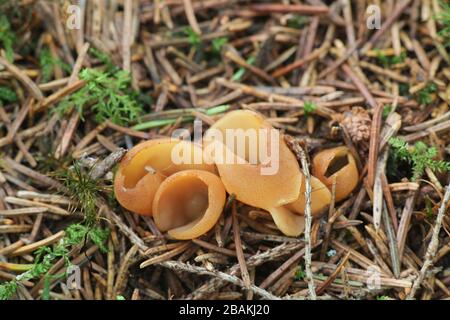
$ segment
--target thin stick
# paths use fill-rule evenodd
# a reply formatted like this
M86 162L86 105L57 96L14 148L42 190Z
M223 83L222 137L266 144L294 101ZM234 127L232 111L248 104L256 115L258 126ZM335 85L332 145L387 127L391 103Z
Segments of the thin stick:
M247 267L255 267L260 265L267 261L275 260L279 258L290 254L295 251L300 249L304 245L299 243L284 243L280 245L266 251L257 254L247 259ZM188 299L198 299L202 297L202 296L220 288L227 283L220 279L214 278L201 287L191 294L186 297ZM238 274L240 269L239 264L236 264L227 270L226 273L234 275Z
M274 79L268 74L263 70L248 63L237 54L231 50L229 50L225 52L225 57L226 57L234 62L240 66L245 68L254 74L270 83L275 83Z
M311 268L311 246L312 248L311 237L312 214L311 211L311 178L309 170L309 165L307 161L305 152L298 142L292 138L286 136L286 141L287 139L289 145L294 149L294 153L300 157L300 161L302 166L302 170L305 177L305 200L306 198L305 210L305 270L308 280L308 287L311 301L317 299L313 275Z
M394 204L391 192L386 175L383 172L382 177L382 185L384 197L389 214L391 218L394 230L396 233L398 230L398 226L397 213L396 213Z
M398 253L398 246L397 246L395 234L394 229L387 210L386 208L387 207L383 208L383 219L386 230L387 235L389 241L388 241L391 260L392 265L392 269L396 278L398 278L400 275L401 268L401 264Z
M129 71L131 70L131 43L132 33L133 1L131 0L125 0L124 3L123 33L122 46L123 68L124 70Z
M191 0L183 0L184 7L185 9L186 17L191 27L194 32L200 35L202 34L201 30L198 24L192 4Z
M383 206L383 197L382 180L382 176L384 173L387 160L388 153L386 149L378 160L376 167L376 175L374 180L373 195L373 219L375 228L376 230L380 229Z
M418 190L413 190L415 191L411 191L409 196L406 200L402 213L398 230L397 234L398 250L400 261L402 260L407 234L409 230L411 217L414 209L414 205L418 194Z
M113 290L115 273L114 260L115 260L114 247L112 242L111 239L108 239L108 243L107 264L107 282L106 299L110 300L114 300L113 294Z
M275 71L271 74L272 77L277 78L282 76L290 72L303 66L309 62L314 60L316 59L327 50L330 46L326 45L317 49L316 49L309 54L302 58L297 60L290 64Z
M54 103L76 91L83 87L86 83L84 80L77 80L65 86L49 96L44 99L41 104L36 105L34 112L38 112L43 110L44 109L48 106Z
M14 251L18 249L24 245L25 244L24 240L18 240L18 241L11 244L7 246L0 249L0 256L5 256Z
M142 269L154 264L158 263L163 262L180 254L186 250L191 244L190 242L187 242L183 244L172 250L158 256L154 257L151 258L145 261L140 264L140 268Z
M45 246L47 246L57 242L58 241L63 237L64 237L65 233L64 231L61 231L47 238L19 248L10 254L12 256L17 256L26 254L34 251L40 247Z
M246 261L243 250L242 246L242 242L240 236L240 230L239 223L236 210L236 203L237 202L233 201L232 206L233 231L234 240L235 244L235 248L237 256L241 271L241 276L243 280L247 290L250 290L252 284L246 263ZM251 296L248 296L249 300L251 300Z
M8 61L0 56L0 65L2 65L16 77L30 92L33 97L40 101L44 98L44 97L41 91L37 85L21 70L13 64Z
M113 152L100 162L98 164L94 165L90 174L91 178L95 180L102 178L107 172L113 168L116 163L120 162L120 161L124 156L126 154L126 150L122 148L119 148Z
M79 120L79 113L74 110L67 127L62 137L61 141L56 150L55 155L57 159L61 158L66 152L68 148L73 135L77 127ZM79 72L83 64L83 62L88 52L89 47L89 43L85 43L82 48L74 66L72 73L69 79L68 85L72 84L77 80Z
M321 295L326 289L336 278L343 269L345 266L349 258L351 253L347 251L347 253L336 268L331 275L329 275L328 279L324 282L317 288L316 293L317 295Z
M389 30L392 25L398 18L408 6L410 4L411 0L406 0L401 3L395 7L394 12L392 12L381 26L381 28L377 30L367 42L365 46L362 48L361 52L364 53L371 49L373 46L384 33Z
M305 252L305 248L302 249L298 251L287 260L276 270L272 273L261 283L260 287L262 288L266 288L268 287L283 274L283 272L290 268L290 267L302 257L304 256Z
M344 64L342 67L343 70L346 74L349 77L356 87L361 93L368 103L373 109L376 109L378 105L374 98L370 92L367 88L365 84L361 81L348 64Z
M49 177L31 169L23 165L16 162L10 158L6 156L5 156L1 159L5 162L4 163L10 166L15 170L27 176L48 186L57 189L61 190L65 190L65 188L62 184L55 180Z
M193 239L192 242L199 246L203 247L207 249L212 250L217 252L228 256L237 257L237 254L235 250L233 250L217 246L208 242L198 239Z
M167 261L160 265L178 271L184 271L193 273L201 275L208 275L213 276L225 281L245 288L246 284L236 276L224 272L218 271L211 271L205 268L179 262L180 261ZM280 298L257 286L251 284L250 288L254 293L260 296L265 299L272 300L279 300Z
M329 12L329 8L326 6L312 6L296 4L287 5L287 4L268 3L266 4L254 4L249 7L251 10L259 12L276 13L287 13L308 14L326 14Z
M407 297L407 299L413 299L417 291L423 282L428 270L433 264L433 260L437 251L439 243L439 235L444 217L447 211L447 205L450 199L450 184L447 184L446 191L444 197L439 208L438 214L434 225L431 239L426 251L425 260L420 271L419 275L414 282L410 292Z
M347 49L345 53L334 62L328 67L319 74L318 77L320 79L325 77L329 74L334 71L340 66L347 61L358 48L361 44L361 40L357 40L354 45Z

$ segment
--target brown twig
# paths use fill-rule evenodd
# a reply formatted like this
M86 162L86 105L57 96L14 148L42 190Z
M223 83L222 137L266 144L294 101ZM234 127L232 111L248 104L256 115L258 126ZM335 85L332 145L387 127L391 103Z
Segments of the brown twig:
M415 280L411 289L407 297L409 299L414 299L416 293L419 288L423 282L426 276L429 269L433 264L433 260L438 248L439 240L439 235L444 217L447 211L448 203L450 199L450 184L446 186L446 191L444 197L441 202L434 226L432 236L426 251L425 260L420 271L419 276Z
M234 201L232 204L233 233L234 237L235 247L236 253L240 267L241 275L247 290L250 290L252 284L246 263L241 241L239 223L236 210L236 204ZM247 295L248 300L251 300L251 296Z
M294 153L298 156L302 166L302 170L305 178L305 200L306 198L305 207L305 270L308 280L308 286L310 298L312 300L316 300L316 290L315 288L313 274L311 270L311 251L312 247L311 232L312 221L311 204L311 176L309 170L309 165L306 156L305 151L301 147L297 141L291 137L287 136L285 138L289 146L293 149Z

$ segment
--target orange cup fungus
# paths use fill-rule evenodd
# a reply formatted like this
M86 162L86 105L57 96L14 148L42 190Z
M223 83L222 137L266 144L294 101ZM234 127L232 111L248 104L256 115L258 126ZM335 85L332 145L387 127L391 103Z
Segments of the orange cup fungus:
M155 223L159 230L163 231L167 231L170 236L176 239L192 239L200 236L214 227L222 212L226 197L225 189L219 177L216 175L206 171L196 170L183 170L172 175L162 182L156 193L153 203L153 215Z
M304 200L302 185L303 174L301 173L297 159L287 146L282 136L274 133L278 133L264 118L255 112L244 110L230 112L215 123L205 135L206 148L214 142L214 138L221 137L223 144L222 149L215 149L216 154L213 154L221 178L228 193L234 193L237 199L246 204L269 211L277 227L285 234L291 236L298 236L303 232L304 226L303 208ZM229 129L241 130L241 143L247 147L239 150L232 139L240 136L226 135ZM249 151L252 147L251 138L253 138L253 152L258 152L253 157L253 162L251 161ZM234 161L218 161L217 157L232 159ZM269 166L277 169L275 174L270 173ZM267 154L259 151L266 150ZM293 206L286 206L292 202ZM265 175L263 169L267 169Z
M315 155L313 159L313 174L331 190L334 178L336 180L335 195L335 200L339 201L349 196L358 183L359 175L355 159L348 148L344 146L324 150Z
M152 206L154 197L157 190L164 179L173 174L180 171L190 169L204 170L213 173L217 173L214 164L195 164L195 161L191 161L192 164L187 163L177 164L173 162L172 152L175 147L179 148L184 152L189 152L193 159L196 152L201 154L202 150L201 147L189 142L167 138L151 140L138 144L127 153L120 164L115 177L114 188L115 194L118 201L123 207L133 212L144 215L152 215Z
M204 136L203 146L189 142L166 138L147 141L136 146L129 151L121 162L115 177L114 188L117 199L122 206L131 211L143 215L152 215L158 228L176 239L184 240L196 238L212 229L217 222L223 210L227 193L236 195L236 199L248 205L263 209L269 212L280 231L289 236L298 236L304 231L305 195L305 179L295 156L288 147L279 131L275 129L260 115L252 111L244 110L236 110L228 113L211 126ZM313 216L323 212L331 202L330 187L336 178L336 202L351 194L358 181L358 173L354 159L346 147L340 147L319 152L313 159L313 173L316 175L311 177L311 209ZM174 154L181 154L189 161L175 161Z

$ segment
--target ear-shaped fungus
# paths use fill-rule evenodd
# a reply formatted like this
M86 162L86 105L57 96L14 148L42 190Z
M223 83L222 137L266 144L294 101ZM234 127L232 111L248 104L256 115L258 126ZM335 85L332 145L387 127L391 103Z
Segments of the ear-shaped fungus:
M214 173L216 172L214 165L196 161L195 157L202 157L202 148L190 142L171 139L167 138L150 140L137 145L128 152L122 160L116 173L114 184L114 191L117 199L120 204L127 209L133 212L144 215L151 215L153 199L158 188L165 178L179 171L190 169L195 169L208 171ZM179 152L180 156L185 155L189 161L179 164L174 162L172 151L176 147Z
M278 228L286 235L297 236L303 232L304 226L304 217L298 215L283 207L285 205L298 199L301 185L301 174L298 162L279 134L273 139L272 134L276 130L257 113L245 110L239 110L230 112L217 121L205 134L206 152L211 151L211 143L218 142L211 153L223 183L228 193L235 194L238 200L252 206L264 209L270 212ZM264 169L270 169L271 166L276 168L275 172L264 173ZM260 150L266 150L270 157L264 158ZM240 149L238 146L239 142L245 147ZM234 138L241 141L229 141ZM236 135L228 135L227 131ZM253 137L253 144L250 138ZM249 151L253 149L253 154Z
M359 176L356 162L349 149L344 146L324 150L315 155L313 159L313 174L319 179L331 190L334 178L336 179L335 200L339 201L347 197L354 189L358 185Z
M153 203L153 215L155 223L159 230L164 231L168 231L168 234L175 239L184 240L196 238L202 235L214 227L222 212L226 198L226 191L219 177L207 171L195 170L186 170L175 173L162 182L155 195Z

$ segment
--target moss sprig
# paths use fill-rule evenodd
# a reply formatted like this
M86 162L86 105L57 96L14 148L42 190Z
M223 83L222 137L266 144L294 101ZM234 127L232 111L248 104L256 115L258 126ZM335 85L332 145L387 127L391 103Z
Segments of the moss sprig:
M419 141L414 144L414 146L410 146L407 142L400 138L394 137L389 140L390 150L390 171L398 171L399 162L402 161L407 163L412 168L412 175L411 179L414 181L418 180L423 174L426 168L428 168L434 171L440 171L444 172L450 170L450 162L435 159L437 152L436 148L427 146L424 142Z
M138 95L131 89L131 78L129 72L122 70L114 72L103 71L87 68L80 71L80 79L85 80L87 84L76 92L62 100L55 110L62 116L74 107L80 115L83 120L88 106L95 115L96 121L100 123L108 119L114 123L121 125L126 125L131 122L136 121L143 112L143 106L138 99Z

